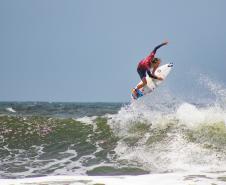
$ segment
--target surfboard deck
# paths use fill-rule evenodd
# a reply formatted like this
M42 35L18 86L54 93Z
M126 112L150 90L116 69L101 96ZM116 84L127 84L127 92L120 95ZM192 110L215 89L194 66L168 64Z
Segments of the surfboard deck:
M162 65L156 69L155 74L157 76L159 76L163 78L164 80L159 80L151 78L147 75L146 77L147 83L144 87L136 91L136 93L131 92L131 98L134 100L136 100L150 93L161 84L166 78L170 72L173 66L172 62L167 64ZM137 85L141 84L142 82L141 80Z

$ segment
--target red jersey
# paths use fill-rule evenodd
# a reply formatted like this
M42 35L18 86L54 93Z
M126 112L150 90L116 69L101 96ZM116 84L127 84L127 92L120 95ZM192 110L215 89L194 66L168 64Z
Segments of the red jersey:
M143 70L150 70L150 66L153 59L155 55L155 51L152 51L149 56L148 56L144 59L139 62L138 67L139 68Z

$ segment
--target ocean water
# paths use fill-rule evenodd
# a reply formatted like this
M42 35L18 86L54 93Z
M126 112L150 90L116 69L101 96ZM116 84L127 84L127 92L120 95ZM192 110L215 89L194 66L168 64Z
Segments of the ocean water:
M155 91L150 95L131 103L68 103L46 102L0 102L0 184L36 185L57 184L61 185L84 184L88 185L101 184L111 185L126 184L185 185L226 185L226 91L222 86L202 77L201 83L212 93L213 99L204 103L190 102L177 98L165 92Z

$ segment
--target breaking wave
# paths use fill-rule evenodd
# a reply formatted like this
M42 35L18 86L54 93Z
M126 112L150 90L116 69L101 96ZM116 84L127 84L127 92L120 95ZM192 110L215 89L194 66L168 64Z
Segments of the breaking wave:
M126 104L88 104L36 103L4 103L2 106L2 112L0 118L0 158L1 162L0 171L1 178L8 178L29 177L51 175L82 175L86 174L91 175L134 175L150 173L181 172L197 171L202 172L216 172L226 170L226 118L225 101L226 95L224 87L202 76L199 81L216 97L214 103L198 104L185 101L172 96L169 92L160 92L156 90L152 94L132 103ZM17 112L4 112L6 107L10 107Z

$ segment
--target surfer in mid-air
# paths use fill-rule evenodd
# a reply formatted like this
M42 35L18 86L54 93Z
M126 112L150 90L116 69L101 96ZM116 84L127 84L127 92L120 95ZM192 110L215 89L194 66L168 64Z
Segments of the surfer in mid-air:
M138 84L137 87L133 88L132 90L132 94L136 96L136 97L141 96L142 96L140 89L146 85L147 83L146 77L146 73L148 74L150 78L158 79L159 80L163 80L163 78L155 75L155 72L159 65L160 65L161 61L160 59L155 57L156 51L161 47L168 44L168 41L166 41L161 44L155 47L153 51L151 52L149 56L148 56L144 59L139 62L137 69L138 75L139 73L140 78L142 81L142 83ZM152 72L151 70L152 68Z

